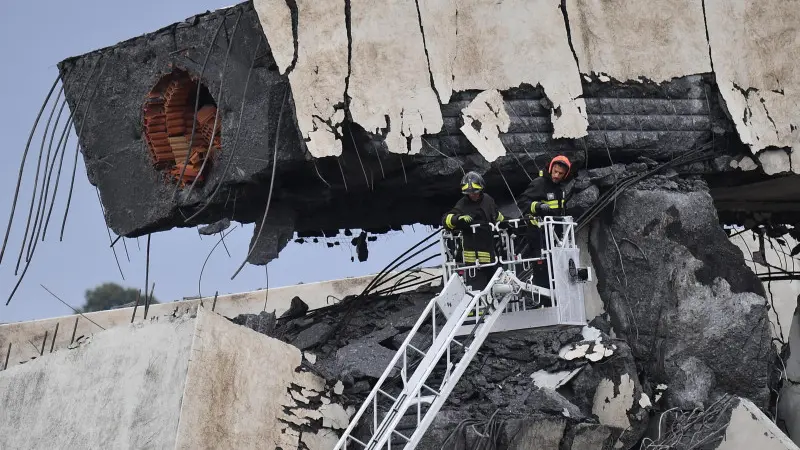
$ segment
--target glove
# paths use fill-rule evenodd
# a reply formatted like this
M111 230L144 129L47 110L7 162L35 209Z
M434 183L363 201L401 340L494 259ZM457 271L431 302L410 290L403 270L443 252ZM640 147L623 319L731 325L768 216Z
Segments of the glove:
M551 211L552 209L549 205L542 203L540 203L536 205L536 212L540 214L545 214Z
M473 220L474 219L470 216L468 215L460 215L457 220L465 222L467 224L471 224Z
M525 215L526 223L527 225L540 227L538 217L531 214L527 214Z

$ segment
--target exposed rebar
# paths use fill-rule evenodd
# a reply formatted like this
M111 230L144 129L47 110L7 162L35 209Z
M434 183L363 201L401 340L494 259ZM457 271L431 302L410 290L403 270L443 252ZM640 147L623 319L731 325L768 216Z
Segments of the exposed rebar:
M222 103L222 98L224 82L223 81L225 71L227 68L229 57L240 20L242 16L242 12L240 9L234 24L232 33L228 40L228 45L224 60L223 65L220 71L220 77L217 101L218 105ZM207 163L211 156L211 151L216 133L221 108L219 106L216 110L212 131L205 157L198 172L198 176L194 178L186 196L190 196ZM191 154L191 145L189 148L189 154ZM182 174L178 181L182 181ZM248 71L248 79L250 74ZM241 116L239 122L241 123ZM185 170L185 165L183 169ZM244 103L244 95L243 100Z
M49 91L43 104L42 105L31 129L27 143L23 153L22 159L19 170L18 178L12 203L11 211L2 247L0 250L0 262L2 262L9 236L15 212L16 205L17 203L24 170L25 163L36 128L49 100L61 77L57 77Z

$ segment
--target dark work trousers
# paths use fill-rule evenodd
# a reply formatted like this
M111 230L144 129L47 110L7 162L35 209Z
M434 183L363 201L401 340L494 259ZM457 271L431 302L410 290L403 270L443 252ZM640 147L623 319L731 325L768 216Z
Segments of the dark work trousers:
M529 226L524 236L526 241L523 245L527 244L522 255L523 258L537 258L542 256L542 249L546 246L544 231L543 227L535 226ZM549 288L549 273L546 259L532 262L532 271L533 283L544 288ZM543 306L549 306L553 304L549 298L543 297L541 298Z

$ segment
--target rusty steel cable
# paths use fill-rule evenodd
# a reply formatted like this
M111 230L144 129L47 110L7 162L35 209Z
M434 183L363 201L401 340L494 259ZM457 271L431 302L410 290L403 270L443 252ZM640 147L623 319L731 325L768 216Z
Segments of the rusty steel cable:
M147 236L146 251L146 265L145 284L144 288L145 296L145 312L147 307L148 297L149 276L150 270L150 255L151 239L151 235L149 232ZM146 312L145 313L145 319L146 317Z
M33 186L26 225L15 270L15 276L19 268L24 252L25 254L26 241L30 232L31 237L25 261L30 260L30 250L35 239L35 235L36 223L31 227L37 196L37 191L39 184L40 173L47 171L47 167L42 172L42 160L44 156L44 149L51 123L59 102L64 91L63 83L54 102L43 132L38 157ZM36 220L38 223L39 211L37 207ZM43 175L42 177L42 191L45 183ZM49 160L49 154L45 161L45 165Z
M58 168L48 211L42 231L42 242L44 242L54 207L58 192L65 154L66 154L66 150L69 139L67 132L69 128L74 123L70 115L70 118L65 125L65 128L59 141L56 148L56 153L60 152ZM50 175L52 175L52 171L55 166L55 163L50 169Z
M50 186L52 179L52 175L58 154L58 150L60 146L56 148L56 152L52 152L54 139L57 128L60 121L63 110L67 103L66 97L64 98L55 123L52 130L48 147L46 168L47 166L49 169L46 174L42 188L42 192L40 196L40 203L37 209L37 218L33 225L36 230L33 240L38 241L42 233L45 218L45 214L47 207L47 200L50 190ZM32 242L28 252L28 261L32 256ZM52 154L52 162L50 159L51 152Z
M75 110L71 111L69 118L62 132L62 139L66 136L70 126L73 122L72 118L82 103L84 95L97 68L98 63L103 55L95 60L93 67L83 87L76 103ZM30 257L27 261L23 270L9 295L5 304L8 305L19 288L33 260L33 256L38 245L38 242L35 242L31 250ZM42 241L44 241L45 236L56 197L57 189L60 177L61 168L68 138L64 143L64 150L61 155L61 160L59 164L59 168L54 191L48 215L44 225ZM4 247L7 240L7 235L4 241ZM9 231L10 231L11 220L9 221ZM61 139L58 143L60 147Z
M220 233L221 236L219 240L211 249L206 257L201 269L198 280L198 296L202 299L201 289L201 285L203 273L208 261L219 244L224 242L224 238L237 228L238 226L232 228L224 233Z
M125 280L124 274L121 268L120 262L114 246L113 245L112 237L109 228L106 223L105 218L105 209L101 197L99 193L99 189L95 185L95 189L99 205L100 205L102 216L103 214L104 228L106 229L109 240L111 243L110 247L114 256L117 267L121 276L122 280Z

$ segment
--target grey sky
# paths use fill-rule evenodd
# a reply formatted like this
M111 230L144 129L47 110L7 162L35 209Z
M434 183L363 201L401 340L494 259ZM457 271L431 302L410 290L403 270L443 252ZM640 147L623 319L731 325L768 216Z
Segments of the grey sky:
M0 230L4 235L16 183L20 159L33 121L57 73L56 64L65 58L107 46L157 29L206 10L230 6L230 0L176 0L168 2L153 0L130 2L92 0L72 1L41 0L35 2L4 0L0 5L0 59L3 63L0 77L5 107L0 108L0 130L4 139L0 169ZM4 302L17 280L14 272L27 217L40 142L35 136L28 158L10 240L0 267L0 322L11 322L71 314L71 310L51 297L39 284L44 285L75 307L83 304L83 291L107 280L138 288L144 288L146 238L127 240L128 259L121 241L116 247L125 280L121 278L109 245L109 240L94 188L89 184L80 158L64 241L57 241L63 215L75 142L73 135L69 145L62 182L46 241L38 246L31 266L20 289L7 307ZM269 285L273 287L376 272L425 234L418 226L415 232L397 232L370 245L370 260L365 263L350 262L354 249L346 243L328 250L323 238L316 244L290 244L278 260L269 265ZM200 237L193 227L152 235L150 280L156 283L155 296L163 302L198 294L198 279L203 262L218 238ZM204 270L201 289L203 295L253 290L265 286L265 269L248 265L233 282L230 277L245 256L253 226L237 227L225 240L232 257L219 244Z

